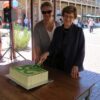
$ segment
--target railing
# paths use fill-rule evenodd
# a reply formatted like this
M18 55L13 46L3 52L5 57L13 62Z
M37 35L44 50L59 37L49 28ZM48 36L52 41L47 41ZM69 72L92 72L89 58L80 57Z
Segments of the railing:
M70 0L71 2L75 2L75 0Z
M84 4L95 5L95 1L89 0L76 0L76 2Z
M69 2L75 2L75 0L62 0L60 1Z
M100 2L96 2L96 6L100 7Z
M68 2L72 2L76 3L74 2L87 5L100 6L100 3L98 1L96 4L96 1L90 0L62 0L60 1Z
M81 3L83 1L81 0L77 0L75 1Z

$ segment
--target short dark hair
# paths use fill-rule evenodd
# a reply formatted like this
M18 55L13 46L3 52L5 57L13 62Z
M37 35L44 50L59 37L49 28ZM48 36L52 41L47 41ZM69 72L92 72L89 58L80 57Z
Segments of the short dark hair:
M44 2L43 4L42 2L40 9L42 10L43 7L47 6L53 8L52 4L49 2Z
M67 6L63 8L62 12L62 16L64 16L64 13L69 13L67 14L73 13L75 18L77 18L77 10L75 6Z

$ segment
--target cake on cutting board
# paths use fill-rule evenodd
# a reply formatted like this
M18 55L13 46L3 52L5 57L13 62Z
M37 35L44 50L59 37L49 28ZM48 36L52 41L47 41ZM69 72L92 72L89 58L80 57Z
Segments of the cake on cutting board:
M28 65L18 66L14 67L14 66L10 68L10 71L8 76L10 79L14 81L18 84L27 89L30 89L44 84L48 83L48 71L44 69L39 65L35 65L37 64L33 65Z

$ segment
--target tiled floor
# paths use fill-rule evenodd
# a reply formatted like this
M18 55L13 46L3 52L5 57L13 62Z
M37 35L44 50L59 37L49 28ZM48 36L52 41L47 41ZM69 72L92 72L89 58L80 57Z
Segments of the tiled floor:
M96 29L95 28L93 33L89 33L88 30L89 29L86 29L84 30L86 43L86 54L84 63L85 69L96 73L98 74L98 80L100 80L100 28ZM90 100L100 100L100 81L98 81L94 86L92 90L91 97L90 95Z
M92 90L92 92L90 96L90 100L100 100L100 81L98 81L94 86ZM100 77L100 76L99 75L99 77Z

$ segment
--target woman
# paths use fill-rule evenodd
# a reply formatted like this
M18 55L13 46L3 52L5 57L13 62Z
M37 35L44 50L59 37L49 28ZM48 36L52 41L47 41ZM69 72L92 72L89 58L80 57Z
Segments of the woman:
M41 6L41 12L43 16L43 20L37 23L34 29L33 36L35 37L33 37L35 41L34 41L33 45L34 44L33 48L34 52L34 56L33 54L34 57L34 60L37 62L39 59L41 55L42 54L47 51L53 36L54 30L56 26L53 18L53 8L51 3L49 2L44 2Z
M54 34L53 39L49 48L47 52L42 55L40 59L39 64L43 63L48 57L48 56L53 55L55 55L56 58L55 59L56 62L53 63L54 64L56 63L56 67L60 69L65 71L66 73L71 75L73 79L74 78L78 78L79 74L79 71L83 70L83 63L85 51L85 43L84 36L83 32L81 28L73 24L73 21L76 19L77 15L77 11L75 7L73 6L69 6L65 7L62 11L62 13L64 24L61 26L56 28Z

